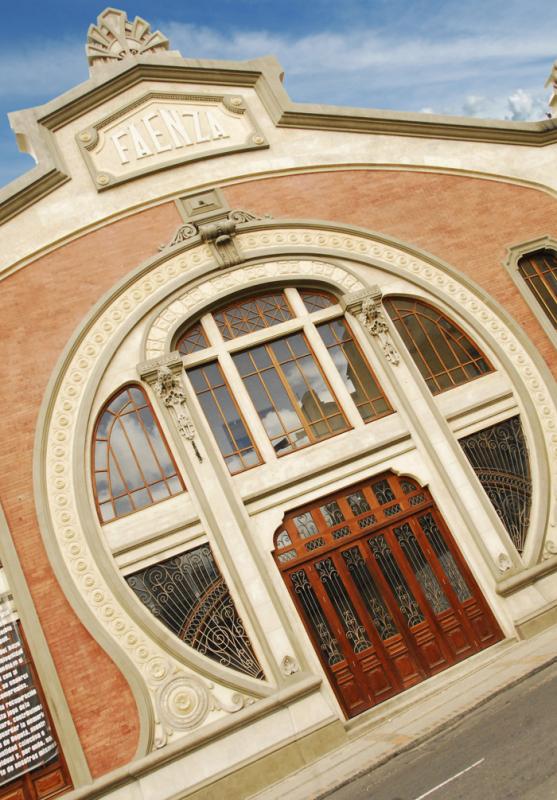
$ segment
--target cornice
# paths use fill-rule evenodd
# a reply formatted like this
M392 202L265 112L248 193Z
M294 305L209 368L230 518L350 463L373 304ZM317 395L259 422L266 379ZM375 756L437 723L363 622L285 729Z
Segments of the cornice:
M282 68L273 56L240 62L185 59L173 54L158 54L121 63L108 69L102 69L93 77L57 98L39 107L15 112L8 116L22 150L35 153L39 165L0 191L0 224L43 197L69 179L52 133L126 90L144 81L230 86L255 89L276 127L316 130L487 143L517 146L542 147L557 143L557 118L533 122L520 122L445 116L384 110L343 107L292 102L282 84Z

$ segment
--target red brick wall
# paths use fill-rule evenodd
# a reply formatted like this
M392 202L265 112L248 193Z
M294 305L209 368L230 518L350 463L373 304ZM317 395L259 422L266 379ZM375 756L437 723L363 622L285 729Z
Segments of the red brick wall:
M32 459L37 414L52 370L76 327L95 302L119 279L144 260L156 254L160 245L168 240L181 221L174 204L165 204L92 232L41 258L8 278L1 283L2 311L0 318L0 336L6 347L9 363L5 362L1 385L0 443L0 495L23 569L92 773L98 776L130 761L137 748L139 729L137 708L127 682L116 666L79 622L56 581L46 556L39 530L33 504Z
M272 216L337 221L364 227L394 237L423 249L444 260L472 278L505 307L526 332L557 376L557 362L554 348L502 264L508 246L547 234L557 237L557 202L542 192L505 183L465 177L419 172L347 170L270 178L226 187L225 194L230 206Z
M33 506L32 459L37 414L51 373L62 350L89 309L114 283L145 259L157 253L159 245L168 240L181 221L173 204L165 204L89 233L30 264L1 283L2 307L0 326L2 341L8 343L9 361L0 384L2 413L0 417L0 495L29 586L93 775L98 776L128 762L136 751L139 729L137 710L129 686L118 669L82 626L64 597L47 560ZM224 191L231 206L280 217L310 218L355 224L395 237L433 253L468 274L501 302L524 328L548 362L555 352L502 265L507 245L548 233L557 237L557 204L547 195L531 189L477 179L422 173L348 170L341 172L307 174L249 182L229 187Z

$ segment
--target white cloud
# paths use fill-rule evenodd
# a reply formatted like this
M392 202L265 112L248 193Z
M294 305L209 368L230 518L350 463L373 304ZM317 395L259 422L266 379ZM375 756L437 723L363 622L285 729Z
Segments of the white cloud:
M539 94L533 94L520 89L518 89L507 98L508 112L505 118L511 120L533 120L545 118L548 109L546 97Z

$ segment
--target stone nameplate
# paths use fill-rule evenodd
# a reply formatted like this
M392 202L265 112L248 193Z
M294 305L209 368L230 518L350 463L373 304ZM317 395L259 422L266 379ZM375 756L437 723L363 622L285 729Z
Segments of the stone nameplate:
M27 772L48 762L58 754L57 745L51 734L50 727L31 673L16 622L0 622L0 785L15 779Z
M269 147L241 95L179 94L159 92L151 92L92 126L78 133L76 139L98 190L102 190L131 179L187 162L219 156L232 152Z

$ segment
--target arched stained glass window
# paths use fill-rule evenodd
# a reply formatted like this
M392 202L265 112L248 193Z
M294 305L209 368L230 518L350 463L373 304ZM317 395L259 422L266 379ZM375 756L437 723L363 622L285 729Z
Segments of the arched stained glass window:
M492 371L493 368L486 357L464 332L441 312L433 307L421 301L404 297L389 297L384 300L385 307L433 395L465 383Z
M518 261L518 269L532 293L549 319L555 329L557 329L557 253L547 249L541 249L525 255Z
M100 413L95 427L93 457L93 473L94 491L100 520L104 523L166 499L183 491L184 486L152 410L142 389L130 384L116 393L105 405Z

